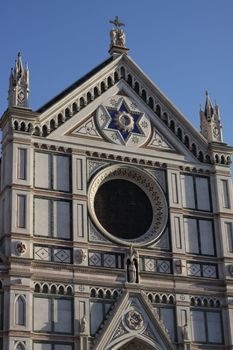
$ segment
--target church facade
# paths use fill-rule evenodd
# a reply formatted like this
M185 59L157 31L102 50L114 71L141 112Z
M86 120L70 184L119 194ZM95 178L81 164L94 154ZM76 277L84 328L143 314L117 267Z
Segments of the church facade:
M223 142L219 107L213 106L207 92L204 110L200 110L201 132L197 131L128 55L122 25L117 17L113 22L109 58L35 112L28 107L29 89L29 70L23 66L20 53L11 73L8 98L9 106L1 118L2 142L0 211L1 248L0 253L0 297L1 307L0 330L0 350L113 350L233 349L233 202L230 164L233 148Z

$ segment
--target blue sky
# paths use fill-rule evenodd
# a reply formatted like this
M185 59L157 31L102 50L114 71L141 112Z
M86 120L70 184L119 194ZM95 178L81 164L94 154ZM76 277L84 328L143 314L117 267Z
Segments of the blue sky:
M9 0L0 2L0 112L3 113L7 106L8 76L18 52L20 49L24 61L28 61L30 72L30 106L34 111L62 90L108 57L109 37L109 32L112 27L109 23L117 14L126 25L125 30L130 55L137 63L198 129L199 127L199 103L204 104L205 96L205 90L207 89L213 102L216 97L222 116L224 141L231 144L233 125L232 120L233 86L233 0L120 0L116 1L104 0L86 2L78 0Z

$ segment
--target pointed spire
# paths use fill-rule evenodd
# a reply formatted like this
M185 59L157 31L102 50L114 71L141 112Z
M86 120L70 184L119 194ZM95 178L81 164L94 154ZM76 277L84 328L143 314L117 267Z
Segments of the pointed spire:
M219 109L219 108L215 101L215 106L213 107L209 96L208 91L206 91L206 95L205 108L203 112L200 106L200 117L201 131L202 135L206 138L208 142L223 142L222 135L222 128Z
M206 89L206 97L205 110L205 114L208 120L209 117L210 119L213 113L213 107L211 101L209 97L208 91Z
M27 64L24 69L24 67L22 61L21 54L22 53L18 52L17 60L15 62L15 67L11 69L10 77L9 81L8 102L8 106L11 107L21 107L26 108L28 107L29 87L29 70Z

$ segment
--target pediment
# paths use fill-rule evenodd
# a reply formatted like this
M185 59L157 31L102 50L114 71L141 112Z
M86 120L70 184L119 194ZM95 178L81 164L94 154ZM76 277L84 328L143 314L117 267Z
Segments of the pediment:
M127 85L124 81L120 81L97 99L93 101L74 116L68 120L62 125L47 136L47 139L60 140L78 145L90 145L90 147L99 147L107 149L118 146L118 149L124 152L131 151L137 148L142 150L155 151L170 153L170 158L173 157L174 153L190 161L195 161L191 153L162 122L141 100Z
M174 151L174 148L155 127L150 119L146 110L141 110L135 100L127 96L120 91L117 95L111 96L102 102L84 122L82 122L72 130L67 132L66 135L71 136L84 137L102 140L115 144L130 147L143 147L158 148L164 150L170 150Z
M138 343L139 349L175 350L173 344L168 334L164 325L160 320L156 312L148 302L145 296L140 292L130 286L129 285L115 306L111 314L105 323L100 333L96 337L94 341L93 348L94 350L126 349L126 344L132 347L134 343Z
M98 146L106 148L111 144L119 146L119 150L125 151L123 147L134 148L139 148L164 151L181 155L186 160L192 162L197 161L198 151L207 156L208 146L204 138L191 125L187 120L150 80L130 58L123 55L115 59L110 60L95 73L87 75L87 79L83 79L81 84L76 84L77 87L68 88L66 92L54 99L54 103L48 103L46 107L39 109L42 113L39 118L40 127L46 126L48 130L47 138L82 145ZM149 119L150 133L143 129L143 125ZM122 130L123 126L132 130L127 134L126 130ZM135 119L130 122L131 115ZM52 129L51 126L51 118L53 118ZM126 107L123 111L122 103ZM105 114L106 120L101 116ZM163 120L166 115L167 121ZM121 117L120 112L124 112ZM128 125L121 124L128 123Z

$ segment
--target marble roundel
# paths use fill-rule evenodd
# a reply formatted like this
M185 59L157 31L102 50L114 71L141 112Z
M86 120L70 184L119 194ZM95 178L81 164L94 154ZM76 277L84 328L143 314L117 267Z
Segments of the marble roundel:
M116 144L137 147L144 145L148 140L151 134L151 130L152 130L150 121L146 115L140 111L134 101L128 97L124 97L116 95L116 96L110 98L102 105L98 108L96 116L96 120L98 129L102 136L107 139L111 142Z
M99 172L91 181L88 192L88 207L91 218L95 225L107 238L116 243L125 245L144 246L154 243L162 234L167 223L168 213L167 205L165 196L160 186L154 178L140 169L132 166L120 165L114 165L106 168Z

